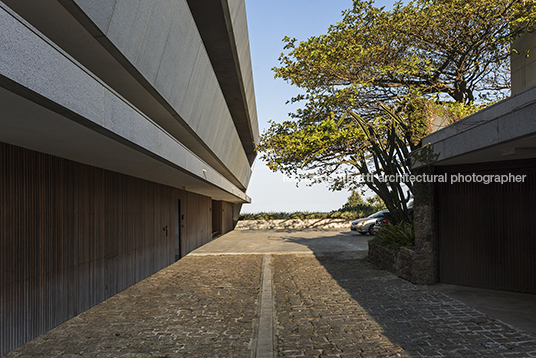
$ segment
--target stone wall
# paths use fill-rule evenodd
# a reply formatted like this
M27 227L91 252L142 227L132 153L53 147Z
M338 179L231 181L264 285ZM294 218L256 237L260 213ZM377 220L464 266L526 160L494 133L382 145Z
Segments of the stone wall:
M435 229L435 187L434 183L415 183L413 188L414 196L414 219L415 241L415 250L417 257L414 263L414 271L417 278L425 284L434 284L438 281L437 235ZM431 166L412 170L416 174L421 174L434 175L434 168Z
M397 253L387 248L369 243L369 260L381 268L389 271L413 283L430 285L438 282L438 270L437 249L435 227L434 183L415 183L413 188L414 196L414 212L415 246L411 248L403 247ZM414 170L414 174L433 174L433 167L425 167Z
M397 252L385 247L369 243L368 259L380 268L388 271L415 284L429 285L434 283L428 271L429 270L427 257L413 248L403 247Z
M369 243L369 252L368 254L369 260L376 264L380 268L391 272L409 281L414 282L413 275L413 263L416 257L416 252L409 248L403 247L397 252L379 245Z

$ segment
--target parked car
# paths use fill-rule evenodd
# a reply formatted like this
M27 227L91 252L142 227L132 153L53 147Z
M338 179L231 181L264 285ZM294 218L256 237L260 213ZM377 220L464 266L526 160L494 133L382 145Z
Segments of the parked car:
M387 214L382 217L377 219L375 223L373 231L374 230L375 232L379 232L378 231L382 225L388 224L390 222L394 222L392 215L391 216L389 212ZM410 216L414 215L413 214L413 199L411 199L408 203L408 207Z
M382 217L377 219L375 222L373 229L374 232L377 233L381 226L393 221L392 217L389 212L387 214Z
M368 217L356 220L352 222L350 227L352 231L356 231L363 235L367 233L371 235L375 235L376 231L374 227L375 227L376 221L381 219L390 213L388 210L383 210L373 214Z

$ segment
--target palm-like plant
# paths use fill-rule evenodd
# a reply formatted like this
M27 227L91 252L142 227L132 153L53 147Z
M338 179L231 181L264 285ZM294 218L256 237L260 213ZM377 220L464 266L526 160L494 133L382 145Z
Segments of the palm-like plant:
M411 222L408 203L413 194L413 184L406 180L403 184L401 179L412 174L409 162L410 150L410 142L405 134L409 132L409 128L405 121L385 105L380 104L382 116L378 117L374 122L370 123L353 111L349 109L339 122L339 126L347 116L351 117L362 130L368 142L369 152L351 158L350 163L356 167L365 180L365 185L380 197L391 214L395 222ZM380 124L384 127L384 131L377 130ZM390 177L396 180L385 180Z

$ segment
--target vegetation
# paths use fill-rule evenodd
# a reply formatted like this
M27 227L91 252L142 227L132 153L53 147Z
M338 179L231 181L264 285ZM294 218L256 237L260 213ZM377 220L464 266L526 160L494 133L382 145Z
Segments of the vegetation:
M343 211L335 210L337 211L326 212L328 213L314 212L271 212L249 213L245 213L240 215L239 220L273 220L282 219L286 220L293 219L326 219L333 218L348 219L352 219L362 217L362 214L366 216L364 211Z
M343 13L342 21L328 29L327 34L310 38L302 42L288 38L284 39L286 52L280 56L281 67L274 68L275 75L300 88L303 92L289 101L306 103L304 107L291 114L293 120L275 123L263 134L258 148L270 168L312 183L331 182L333 191L344 187L352 191L358 186L346 177L360 173L348 165L348 156L361 154L369 149L360 128L353 127L338 128L336 124L349 108L368 120L381 110L377 105L379 101L392 108L410 125L413 135L412 141L416 146L430 124L420 116L424 107L431 107L454 114L452 120L479 109L472 102L487 103L495 101L508 93L509 83L509 44L516 37L534 26L536 15L535 0L414 0L405 5L399 1L391 11L375 7L372 1L354 0L353 7Z
M375 127L371 125L364 119L352 111L348 111L364 134L369 147L370 155L361 154L348 160L362 175L366 176L364 184L380 197L396 222L410 222L408 202L412 195L412 183L408 181L402 182L397 176L411 175L411 170L408 162L409 156L409 149L412 145L411 138L408 138L409 126L398 116L386 107L382 106L385 114L389 117L390 121L385 131L387 135L384 139ZM383 180L378 174L396 177L390 180ZM344 116L339 123L344 122Z
M371 214L386 209L385 205L380 197L376 195L367 198L365 203L362 196L357 192L353 191L348 200L338 211L349 212L353 211L358 212L371 212L367 216Z
M353 192L346 202L340 209L331 211L326 213L312 212L272 212L250 213L245 213L240 215L239 220L262 220L291 219L323 219L330 218L353 219L366 217L385 208L384 204L379 197L375 196L366 199L366 203L357 192Z
M342 21L329 27L327 34L310 38L302 42L286 36L284 50L279 59L281 66L274 69L276 78L281 78L301 89L302 93L292 98L289 102L302 102L304 106L291 115L292 120L272 124L263 134L258 149L270 168L311 184L329 182L331 190L359 190L365 184L382 198L397 222L409 221L407 206L408 196L400 185L372 181L364 184L359 174L410 174L407 162L410 151L421 146L421 140L431 129L431 118L438 115L453 122L507 95L509 90L509 63L510 45L515 38L533 28L536 22L536 0L414 0L407 3L397 2L391 11L375 7L373 1L354 0L352 8L344 11Z
M377 101L393 106L408 96L432 95L441 100L469 104L478 100L489 101L507 94L509 87L509 63L510 45L515 38L533 28L536 20L536 0L413 0L405 4L399 0L391 11L376 7L373 1L354 0L351 8L343 12L342 21L329 27L327 34L313 37L300 43L296 38L284 37L286 53L280 55L281 67L274 68L276 77L281 78L305 91L290 101L306 101L306 108L294 114L296 118L307 122L326 117L331 111L342 113L348 108L374 108Z
M409 247L414 246L415 242L414 228L412 223L405 222L401 222L397 224L389 223L381 226L373 240L369 241L374 244L386 247L392 250L397 251L402 247Z

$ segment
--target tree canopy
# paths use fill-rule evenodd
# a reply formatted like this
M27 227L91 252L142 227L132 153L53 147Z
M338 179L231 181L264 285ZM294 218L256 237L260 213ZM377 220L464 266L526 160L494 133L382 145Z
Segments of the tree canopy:
M415 0L404 4L398 1L390 11L375 7L373 1L354 0L352 8L344 11L342 21L329 27L326 34L309 38L302 42L292 38L285 38L285 51L279 59L282 67L274 68L276 78L282 78L303 91L289 101L305 103L302 107L290 115L292 119L278 123L272 122L270 128L263 133L258 149L270 168L300 179L309 179L311 183L330 181L332 189L356 189L360 184L348 177L360 173L354 160L369 152L370 144L361 128L349 122L340 124L339 119L350 109L374 124L380 132L390 124L378 118L379 102L391 108L408 122L405 141L411 147L418 146L419 138L426 134L426 125L422 112L428 109L427 99L437 101L440 109L446 105L455 108L455 113L461 107L461 116L475 110L473 102L488 103L508 94L510 44L515 38L534 27L536 19L536 0Z
M351 194L348 198L347 203L342 207L347 206L353 206L365 204L365 200L364 202L363 197L359 192L354 191L353 190Z
M492 99L489 95L500 95L509 89L509 58L510 44L514 39L534 26L536 18L536 0L414 0L405 5L401 2L395 3L391 11L375 7L373 1L354 0L352 8L343 12L343 21L329 27L326 35L312 37L302 42L286 36L284 49L289 50L280 56L281 67L274 68L275 75L304 90L305 94L297 95L292 101L307 101L306 109L296 112L296 118L309 119L314 113L350 107L363 108L380 101L388 105L411 94L444 96L440 98L466 103L474 102L482 94L484 101Z

